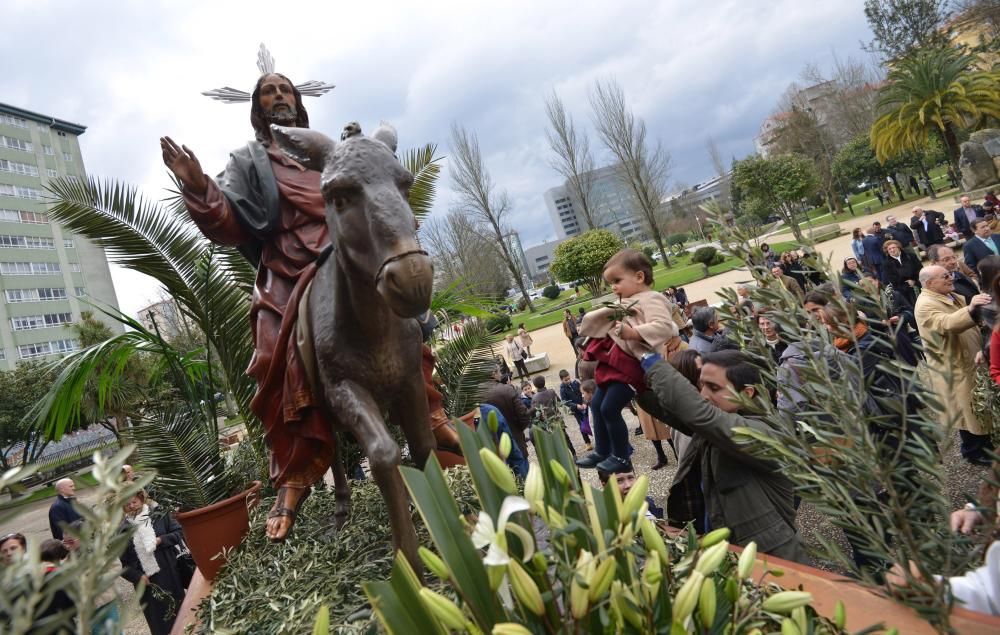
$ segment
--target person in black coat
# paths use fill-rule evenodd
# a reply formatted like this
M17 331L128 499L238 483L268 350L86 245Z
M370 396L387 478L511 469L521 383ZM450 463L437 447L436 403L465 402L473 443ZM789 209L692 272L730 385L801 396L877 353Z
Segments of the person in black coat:
M918 258L911 252L903 249L898 240L888 240L883 247L886 257L883 264L883 274L882 279L885 284L892 285L893 289L899 292L907 302L911 309L915 306L916 298L916 290L920 287L918 279L921 264Z
M972 227L972 222L977 218L982 218L985 214L982 208L978 205L973 205L969 196L962 196L960 199L962 206L954 210L953 215L956 228L958 232L964 235L966 239L971 238L974 234Z
M121 529L126 532L131 526L136 530L120 558L123 568L121 576L136 586L143 580L148 585L141 599L144 615L152 635L169 635L185 595L185 590L177 564L178 547L184 541L181 526L169 515L152 513L146 502L145 493L139 492L125 504L126 517L123 521Z
M987 256L1000 255L1000 237L993 235L989 223L983 218L977 218L972 224L974 236L966 242L963 248L963 255L965 263L972 271L977 271L978 263Z
M888 224L885 230L891 238L901 243L904 249L911 247L915 241L914 235L911 228L899 222L894 215L889 215L887 219Z
M914 207L910 225L916 235L917 241L927 249L932 245L943 244L946 242L940 223L944 221L944 214L931 210L924 210L919 207Z
M56 482L55 487L57 494L56 499L51 506L48 513L48 518L52 537L57 540L62 540L64 527L83 517L73 508L72 500L75 500L75 483L70 478L65 478Z

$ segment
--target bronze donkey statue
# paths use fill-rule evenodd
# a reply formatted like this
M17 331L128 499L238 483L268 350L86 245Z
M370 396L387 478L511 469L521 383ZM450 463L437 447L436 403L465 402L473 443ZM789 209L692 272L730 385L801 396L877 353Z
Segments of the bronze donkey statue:
M394 542L418 571L421 567L407 492L399 472L401 451L386 428L383 412L403 429L412 457L422 467L435 445L429 422L428 404L421 369L421 330L415 318L428 310L432 294L433 264L416 240L417 221L406 199L414 178L395 157L396 133L390 126L382 125L369 137L363 136L357 124L350 124L339 143L311 129L272 126L274 140L283 151L304 166L321 172L321 186L333 251L318 268L307 303L318 373L317 382L335 430L349 431L360 443L389 511ZM333 465L338 525L345 521L351 498L339 451Z

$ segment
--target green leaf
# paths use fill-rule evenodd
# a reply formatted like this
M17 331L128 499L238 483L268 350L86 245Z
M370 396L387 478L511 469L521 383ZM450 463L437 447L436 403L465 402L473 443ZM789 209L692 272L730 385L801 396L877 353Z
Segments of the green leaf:
M401 553L397 553L389 581L382 582L368 582L363 585L363 589L382 625L390 635L410 635L427 632L443 635L447 632L433 615L428 611L418 595L421 584L406 559Z

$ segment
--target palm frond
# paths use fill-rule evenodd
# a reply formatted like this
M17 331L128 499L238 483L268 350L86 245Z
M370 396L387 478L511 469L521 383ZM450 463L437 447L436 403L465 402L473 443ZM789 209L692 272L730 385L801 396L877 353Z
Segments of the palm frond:
M429 143L421 147L411 149L404 155L402 163L413 175L414 179L409 195L408 201L416 217L421 220L431 212L435 195L437 181L440 174L440 157L435 156L437 145Z
M461 416L476 406L481 399L485 384L489 379L495 367L496 355L492 347L498 337L489 333L483 321L474 321L467 324L460 335L448 342L437 351L436 372L443 386L443 405L446 412L453 417Z
M224 499L234 493L234 479L227 473L217 437L205 423L203 411L180 404L175 407L157 411L149 418L140 419L131 429L138 448L138 465L156 468L157 474L155 482L157 500L173 508L187 510L204 507Z
M443 313L450 315L463 314L471 317L486 318L491 316L498 303L488 298L476 295L473 289L461 279L457 279L446 287L435 291L432 296L430 310L436 315Z

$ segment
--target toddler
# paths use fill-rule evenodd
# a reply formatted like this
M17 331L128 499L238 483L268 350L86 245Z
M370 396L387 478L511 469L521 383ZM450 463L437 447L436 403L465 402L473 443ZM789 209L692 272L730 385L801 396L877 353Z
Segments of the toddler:
M631 472L632 466L629 457L628 429L621 412L630 402L636 391L645 389L644 376L639 359L644 355L657 352L667 340L677 335L677 329L672 318L670 305L663 295L652 290L653 278L651 261L640 251L625 249L612 256L604 267L603 278L619 298L618 304L627 314L615 321L617 312L609 307L588 312L579 332L592 338L586 347L585 358L597 361L594 378L598 387L591 402L591 426L595 439L594 451L576 462L580 468L594 468L607 473Z

